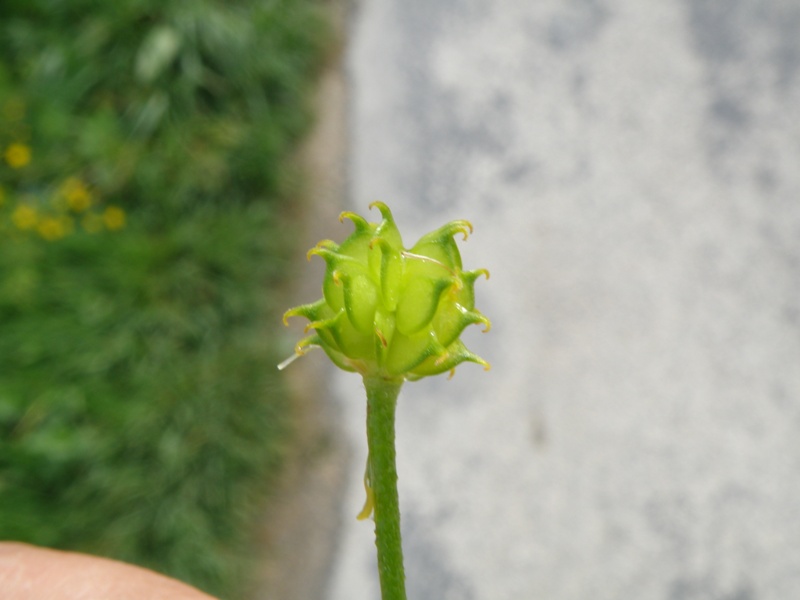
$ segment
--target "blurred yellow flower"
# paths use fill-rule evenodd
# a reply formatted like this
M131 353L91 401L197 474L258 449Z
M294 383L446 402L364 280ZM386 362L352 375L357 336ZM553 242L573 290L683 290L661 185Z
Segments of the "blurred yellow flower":
M112 230L112 231L121 229L125 226L126 218L125 212L120 208L116 206L108 206L104 211L102 217L104 223L107 229Z
M66 201L69 208L75 212L84 212L91 206L93 198L91 193L84 182L78 178L74 177L69 177L62 185L60 189L61 194Z
M28 230L34 228L38 221L38 216L35 208L25 204L21 204L16 207L11 216L12 221L17 228L21 230Z
M30 163L31 159L31 150L29 146L21 143L12 143L5 149L4 158L6 163L14 169L19 169L24 167Z
M72 228L72 221L67 217L58 217L48 216L43 218L38 222L37 229L40 236L46 240L53 241L62 238L70 232Z

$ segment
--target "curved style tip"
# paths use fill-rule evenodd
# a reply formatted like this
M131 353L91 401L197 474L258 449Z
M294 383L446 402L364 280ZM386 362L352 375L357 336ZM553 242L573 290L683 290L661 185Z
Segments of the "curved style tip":
M339 222L343 224L344 219L348 219L354 224L356 231L363 231L369 228L369 223L362 217L356 213L349 211L342 211L339 216Z
M295 347L295 353L300 356L304 355L315 348L319 347L319 340L318 336L314 335L303 339L298 342Z
M313 303L305 304L293 307L286 311L283 316L283 321L284 325L288 325L288 319L292 317L304 317L310 321L314 321L318 320L319 311L325 306L324 298Z
M328 239L324 239L319 242L312 248L307 252L306 257L309 262L312 256L317 255L321 255L324 259L324 252L330 253L334 253L338 250L339 246L333 241Z
M307 253L307 260L310 261L312 256L319 256L327 262L331 262L336 255L335 250L327 245L322 245L322 242L315 247L310 249Z
M369 250L372 250L377 244L382 251L391 251L392 247L388 240L379 236L375 236L370 239L368 246Z
M395 227L394 222L394 217L390 208L385 204L379 200L377 200L369 205L369 209L377 208L381 213L381 217L383 217L384 225L384 228L386 223L391 223L390 227Z
M312 330L321 331L319 330L329 329L335 326L340 320L345 313L345 309L341 309L337 314L332 317L325 319L313 320L305 326L304 333L307 333Z
M463 234L463 239L465 242L468 238L468 236L472 234L474 230L473 226L470 221L464 220L458 220L450 223L449 225L452 229L452 235L459 233Z
M381 201L375 201L370 203L368 207L370 210L375 207L378 208L383 218L388 221L393 221L393 216L391 211L385 203Z
M284 326L289 326L288 319L292 317L304 316L301 311L301 307L299 305L298 307L294 307L286 311L283 315L282 319Z
M490 274L489 270L484 268L464 272L465 279L471 283L475 282L480 276L484 276L487 280L490 278Z
M481 365L485 371L491 371L491 365L485 360L479 356L475 354L470 353L470 355L464 358L465 360L477 364Z

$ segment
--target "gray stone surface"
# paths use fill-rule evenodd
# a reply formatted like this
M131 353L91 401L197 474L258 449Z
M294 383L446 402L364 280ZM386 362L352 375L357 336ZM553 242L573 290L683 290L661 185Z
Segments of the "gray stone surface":
M494 322L492 332L468 331L467 345L492 362L493 371L463 365L453 380L438 379L405 385L398 415L400 489L410 600L617 600L786 600L800 597L800 37L800 3L780 0L540 0L361 0L352 23L349 63L352 100L351 207L363 214L369 201L381 198L392 206L406 242L452 218L470 218L477 231L462 247L466 268L489 267L492 280L477 283L478 305ZM358 377L341 373L335 384L356 457L328 600L377 599L371 525L353 519L363 502L364 400ZM332 222L328 236L341 239L350 229Z

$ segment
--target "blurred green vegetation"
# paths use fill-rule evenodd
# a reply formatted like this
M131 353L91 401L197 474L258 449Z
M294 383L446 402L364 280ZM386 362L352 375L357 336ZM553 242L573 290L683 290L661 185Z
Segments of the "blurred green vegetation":
M299 183L290 155L309 123L308 96L331 39L325 10L319 0L202 0L169 2L149 0L4 0L0 7L0 538L103 554L155 568L222 597L238 597L247 587L259 514L286 441L287 400L274 368L277 361L275 289L285 272L292 233L285 216Z

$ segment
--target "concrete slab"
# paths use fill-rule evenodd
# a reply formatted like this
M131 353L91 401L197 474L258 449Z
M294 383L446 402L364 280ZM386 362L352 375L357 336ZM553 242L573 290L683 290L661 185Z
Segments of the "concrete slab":
M349 61L352 101L351 208L363 214L370 200L389 202L409 246L418 235L454 218L470 218L477 231L462 247L466 268L489 267L493 278L477 285L477 304L495 323L490 334L469 331L466 344L494 364L489 374L467 364L454 377L407 384L400 402L398 421L400 488L410 599L530 599L786 600L800 595L800 276L800 4L775 0L697 1L577 0L482 2L475 0L362 0L353 23ZM378 599L371 525L354 520L363 500L364 400L358 377L342 374L335 384L355 452L340 548L327 600ZM350 232L333 223L330 238Z

